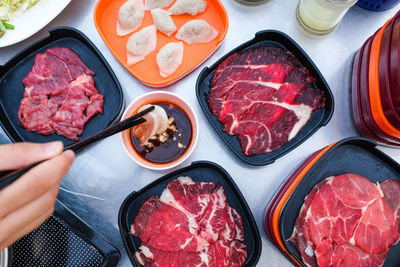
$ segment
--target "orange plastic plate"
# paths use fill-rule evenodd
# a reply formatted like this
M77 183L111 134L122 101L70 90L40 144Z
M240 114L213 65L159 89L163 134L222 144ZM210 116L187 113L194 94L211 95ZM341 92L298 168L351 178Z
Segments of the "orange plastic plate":
M208 43L202 44L195 44L189 45L184 42L184 50L183 61L174 74L164 78L160 75L156 60L156 56L161 47L170 42L181 41L175 37L176 32L169 37L161 32L157 31L157 45L156 50L150 53L143 61L139 62L132 66L127 66L126 47L127 41L132 34L122 37L117 36L116 31L116 23L119 9L126 0L99 0L95 6L94 15L94 22L97 30L103 40L113 54L122 65L134 76L144 84L153 87L164 87L177 81L189 73L198 66L212 54L219 46L225 37L227 32L229 23L227 14L222 4L219 0L206 0L208 5L206 11L195 16L185 15L171 15L178 29L188 21L194 19L204 19L220 33L215 39ZM145 16L140 26L135 32L140 30L145 27L153 24L152 17L150 11L146 11Z

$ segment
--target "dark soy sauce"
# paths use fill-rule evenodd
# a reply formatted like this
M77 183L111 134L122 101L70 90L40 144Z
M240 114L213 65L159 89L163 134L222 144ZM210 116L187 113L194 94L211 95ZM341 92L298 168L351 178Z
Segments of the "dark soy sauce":
M166 111L168 118L174 118L174 122L177 129L175 132L169 129L166 131L169 137L167 142L161 143L158 139L149 141L155 146L147 150L145 146L140 146L140 140L132 136L132 132L130 129L130 139L133 146L140 156L146 160L155 163L169 163L179 158L188 148L190 144L192 135L192 126L188 117L184 111L176 105L164 102L158 103L151 103L160 106ZM178 143L184 146L179 149Z

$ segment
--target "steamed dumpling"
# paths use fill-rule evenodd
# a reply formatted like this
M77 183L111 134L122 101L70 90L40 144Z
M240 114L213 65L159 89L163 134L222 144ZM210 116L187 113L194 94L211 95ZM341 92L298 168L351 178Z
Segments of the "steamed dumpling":
M127 46L127 64L130 66L142 60L150 53L156 49L157 39L156 29L155 25L150 25L135 33L128 39Z
M174 0L145 0L145 10L151 10L157 8L161 8L166 7L172 4L173 1L174 3Z
M145 14L145 12L143 4L143 0L129 0L120 7L118 15L117 24L117 35L122 36L126 35L136 30L141 24Z
M184 14L188 14L194 16L205 11L207 7L207 3L205 1L201 0L177 0L175 4L169 9L173 14L177 15Z
M209 42L214 39L218 36L218 31L210 25L204 20L197 19L199 20L191 20L184 24L178 31L175 37L184 41L189 44L201 43L205 43Z
M173 20L170 15L172 14L168 11L160 8L155 8L157 9L152 9L151 12L153 19L154 23L159 31L167 35L167 36L171 36L177 29L177 28Z
M181 65L183 57L183 43L181 42L173 42L167 44L161 48L157 55L157 63L160 71L160 75L165 78L175 72L180 65Z
M157 105L152 105L148 104L141 107L137 112L140 112L147 108L153 106L156 108L142 117L147 121L143 123L134 127L132 131L132 135L140 140L142 146L146 144L149 139L157 134L162 134L167 130L168 124L168 117L165 110L161 107Z

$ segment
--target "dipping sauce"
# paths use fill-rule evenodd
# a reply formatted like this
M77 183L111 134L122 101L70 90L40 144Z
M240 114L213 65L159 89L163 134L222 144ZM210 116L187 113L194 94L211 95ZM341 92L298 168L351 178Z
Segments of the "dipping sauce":
M174 104L165 102L154 102L149 104L157 105L163 108L166 112L169 119L173 118L175 122L172 123L174 127L169 127L166 131L168 138L166 142L162 142L158 139L151 139L148 141L152 146L140 146L140 140L132 135L132 129L130 129L129 134L130 140L133 147L140 157L153 163L169 163L178 159L184 154L190 145L192 138L192 124L187 114L178 106Z

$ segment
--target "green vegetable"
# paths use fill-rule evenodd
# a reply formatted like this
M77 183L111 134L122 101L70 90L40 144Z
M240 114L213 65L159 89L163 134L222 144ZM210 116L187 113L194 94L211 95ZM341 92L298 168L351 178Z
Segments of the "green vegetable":
M40 0L0 0L0 20L7 21L11 21L13 20L20 15L30 8Z
M0 0L0 37L1 37L5 34L6 30L13 30L14 26L11 24L4 22L7 21L11 21L13 20L20 15L30 8L40 0Z
M0 20L0 38L5 34L6 28L3 23L4 22Z
M3 25L4 25L6 29L13 30L15 27L11 24L4 22L3 21Z

